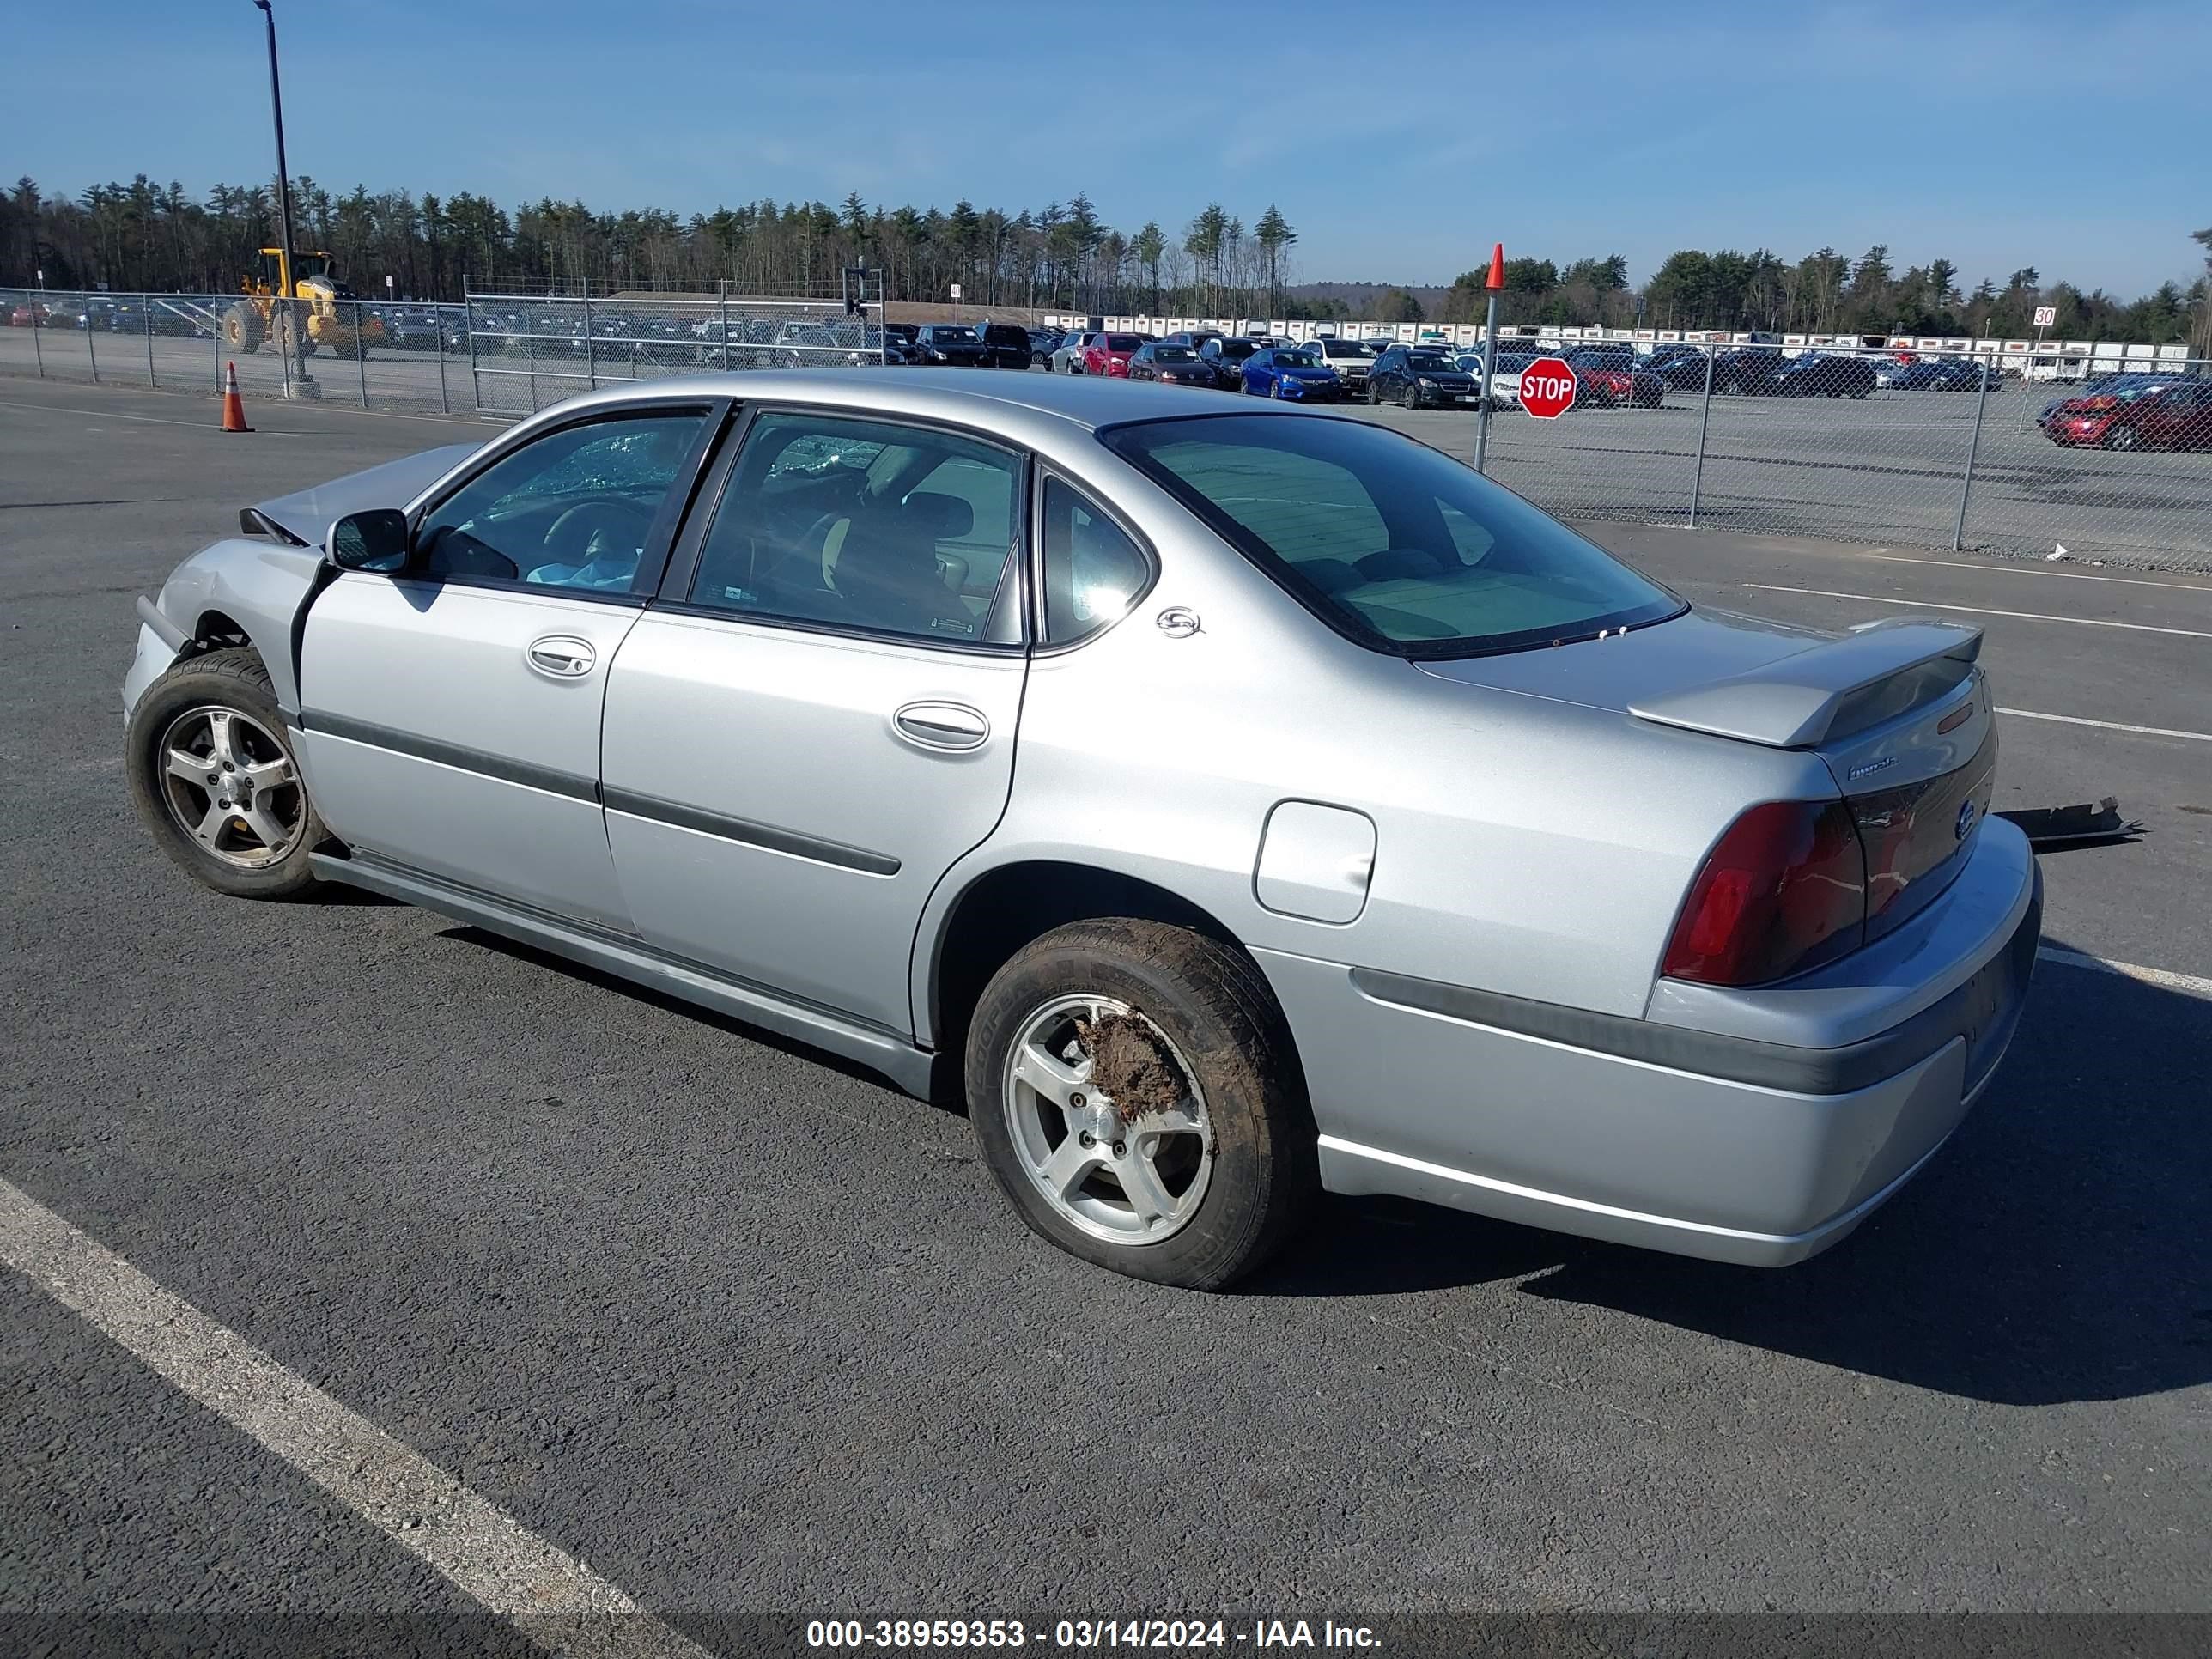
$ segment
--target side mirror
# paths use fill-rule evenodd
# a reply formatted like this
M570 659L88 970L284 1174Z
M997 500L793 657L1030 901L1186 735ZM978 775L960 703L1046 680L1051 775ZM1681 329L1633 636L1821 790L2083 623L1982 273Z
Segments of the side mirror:
M409 550L410 532L405 514L397 508L364 510L342 517L331 526L325 538L325 551L331 562L342 569L396 574L404 565Z

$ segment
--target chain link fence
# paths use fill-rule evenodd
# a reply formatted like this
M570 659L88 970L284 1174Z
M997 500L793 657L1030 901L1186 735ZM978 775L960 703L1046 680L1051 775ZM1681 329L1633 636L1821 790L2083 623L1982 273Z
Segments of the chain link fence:
M465 307L474 407L486 413L525 414L599 386L706 372L735 372L758 368L881 366L885 357L879 305L849 313L842 302L731 296L592 299L471 295Z
M477 407L467 369L466 307L348 300L277 301L235 294L146 295L0 289L0 373L86 383L146 386L186 392L219 392L226 368L234 363L241 391L249 401L295 398L394 412L475 414Z
M599 386L709 371L881 364L884 345L878 302L850 315L841 301L734 298L574 299L473 295L463 305L304 299L286 303L235 294L145 295L0 289L0 374L216 393L232 364L248 402L297 398L384 411L514 417Z
M1492 416L1486 459L1491 473L1559 516L2046 557L2062 544L2072 558L2212 573L2212 361L2124 356L2117 346L2049 355L1730 343L1566 343L1553 347L1501 341L1498 391L1510 395L1522 363L1540 350L1565 356L1577 372L1577 403L1557 421L1537 421L1508 404ZM885 349L880 304L714 296L599 299L474 295L462 306L348 300L281 303L233 295L127 295L0 289L0 374L214 393L233 362L249 402L302 396L370 410L514 418L596 386L704 372L882 363ZM1421 434L1473 459L1473 422L1427 413L1404 417Z
M1751 345L1684 346L1648 353L1623 345L1569 349L1579 380L1577 404L1558 420L1540 421L1504 405L1492 416L1486 470L1559 516L2046 557L2063 546L2071 558L2212 572L2212 361L2165 358L2130 365L2083 360L2017 367L1995 356ZM1501 357L1500 391L1510 396L1517 368Z

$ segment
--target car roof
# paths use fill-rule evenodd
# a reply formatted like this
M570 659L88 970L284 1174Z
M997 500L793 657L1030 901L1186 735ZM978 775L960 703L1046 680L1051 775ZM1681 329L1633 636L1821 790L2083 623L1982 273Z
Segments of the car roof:
M1192 413L1188 392L1106 377L1024 374L984 376L960 368L858 368L763 369L667 377L586 392L540 411L523 424L532 427L556 423L580 413L674 398L732 398L756 401L842 406L867 413L979 425L1020 441L1035 433L1042 442L1067 436L1069 428L1092 429L1121 422ZM1255 401L1241 412L1285 418L1299 417L1299 408Z

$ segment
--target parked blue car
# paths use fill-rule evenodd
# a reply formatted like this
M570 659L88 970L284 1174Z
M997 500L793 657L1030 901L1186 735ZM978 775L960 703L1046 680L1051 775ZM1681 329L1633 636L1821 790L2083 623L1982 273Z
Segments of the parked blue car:
M1290 400L1332 401L1341 396L1342 380L1335 370L1326 364L1318 353L1304 348L1281 347L1258 350L1247 358L1242 368L1242 386L1244 393Z

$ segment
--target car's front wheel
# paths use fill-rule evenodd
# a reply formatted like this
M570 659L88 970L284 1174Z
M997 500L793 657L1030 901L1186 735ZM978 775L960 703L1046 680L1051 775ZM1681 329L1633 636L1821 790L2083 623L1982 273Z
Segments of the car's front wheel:
M309 799L265 668L257 651L238 647L215 651L177 663L147 691L131 716L127 732L127 769L134 805L155 840L173 861L215 890L235 896L287 899L315 884L309 856L327 835Z
M2133 450L2138 447L2139 434L2131 425L2122 424L2112 427L2106 434L2103 441L2103 447L2110 450L2121 451Z
M969 1030L964 1070L971 1118L993 1175L1030 1227L1073 1255L1136 1278L1192 1288L1218 1289L1257 1267L1304 1218L1318 1190L1315 1133L1287 1030L1262 975L1242 951L1188 928L1118 917L1068 924L1031 942L1000 968L983 993Z

